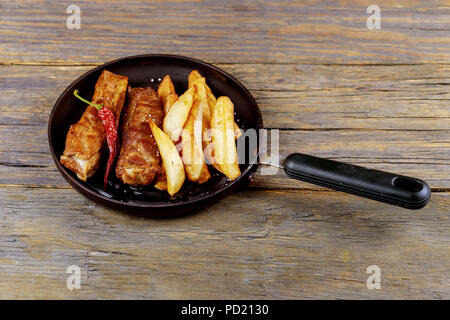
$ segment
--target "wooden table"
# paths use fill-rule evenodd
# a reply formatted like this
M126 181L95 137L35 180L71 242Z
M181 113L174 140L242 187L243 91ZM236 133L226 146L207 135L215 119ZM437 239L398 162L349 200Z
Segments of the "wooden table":
M0 298L277 298L285 299L308 298L414 298L437 299L450 298L450 165L449 90L450 68L450 2L444 1L384 1L185 1L175 0L145 1L48 1L7 0L0 3ZM47 139L47 122L52 106L64 88L87 70L115 58L144 53L169 53L189 56L208 61L233 74L248 87L261 107L266 127L280 129L280 151L283 157L292 152L301 152L418 177L428 181L433 191L431 203L423 210L411 211L378 203L288 179L281 171L275 176L257 175L253 183L200 213L176 219L143 219L105 208L88 200L72 189L58 173L50 156ZM368 30L366 7L373 2L381 8L381 30ZM66 29L67 8L71 3L81 7L81 30ZM81 268L81 288L71 291L66 288L67 268L72 264ZM366 285L369 265L377 265L381 271L381 289L369 290Z

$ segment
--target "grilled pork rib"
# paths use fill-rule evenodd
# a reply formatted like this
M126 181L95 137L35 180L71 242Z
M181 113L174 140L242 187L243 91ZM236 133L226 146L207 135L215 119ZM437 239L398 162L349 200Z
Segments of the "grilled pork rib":
M100 162L101 150L106 142L106 138L104 126L97 114L97 109L89 105L79 121L75 124L71 125L67 135L64 153L60 158L60 162L70 170L77 174L78 178L84 181L95 173L98 168ZM119 123L120 115L125 100L128 81L127 76L117 75L108 71L104 70L100 76L95 86L95 91L92 100L93 104L100 104L102 103L114 113L116 121L116 127Z
M128 88L128 103L124 110L122 128L122 145L116 167L116 176L123 182L130 185L137 185L144 186L150 184L161 169L161 160L158 148L149 125L149 118L158 126L161 127L164 115L161 103L157 94L151 87L146 88Z

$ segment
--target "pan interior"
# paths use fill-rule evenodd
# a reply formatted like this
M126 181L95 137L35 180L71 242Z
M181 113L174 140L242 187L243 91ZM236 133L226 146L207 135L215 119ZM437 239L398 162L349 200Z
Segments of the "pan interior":
M60 165L58 161L65 147L65 139L70 125L78 121L86 108L86 105L74 98L72 92L76 89L84 96L90 98L93 94L95 84L103 69L129 77L129 85L133 87L143 86L150 86L156 89L164 76L169 74L179 95L187 89L188 85L187 77L192 70L197 69L206 79L216 97L224 95L229 96L235 106L235 120L243 130L262 128L262 121L259 109L249 92L238 82L223 71L208 64L187 58L171 56L147 55L142 56L126 58L108 63L103 66L90 71L78 79L65 90L55 105L50 118L49 131L50 142L55 161L60 171L64 171L65 178L72 180L71 185L83 187L87 192L95 193L105 200L109 199L131 204L149 204L149 206L158 206L170 203L180 203L198 199L220 192L236 181L232 182L209 165L212 178L206 183L201 185L186 181L179 193L172 197L166 192L160 191L151 186L141 187L136 187L125 185L115 176L114 171L110 175L107 188L103 191L103 177L107 158L106 153L108 148L104 148L105 153L102 157L102 162L95 175L84 182L80 181L72 172ZM250 147L246 144L247 161L240 165L242 174L239 180L249 173L256 156L258 147Z

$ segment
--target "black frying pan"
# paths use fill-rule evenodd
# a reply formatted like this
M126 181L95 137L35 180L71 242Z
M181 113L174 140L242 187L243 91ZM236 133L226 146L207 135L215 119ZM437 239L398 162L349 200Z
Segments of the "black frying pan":
M65 179L78 191L90 199L107 206L136 213L157 216L177 215L193 212L203 208L232 192L239 186L246 184L251 180L258 166L258 146L247 146L248 161L240 166L242 175L233 182L211 168L213 177L206 183L201 185L187 181L178 194L173 197L150 186L141 188L124 185L111 173L107 189L103 190L104 163L93 177L89 178L87 182L80 181L74 174L59 163L59 159L64 149L66 135L70 125L78 121L87 106L73 97L73 92L76 88L85 97L92 97L95 84L103 69L129 77L129 85L134 86L152 86L156 89L161 79L167 74L170 75L178 93L184 92L187 88L187 75L196 68L206 78L209 85L216 96L227 95L234 102L237 122L242 129L263 129L263 124L261 112L255 100L246 88L232 76L216 67L201 61L185 57L170 55L141 55L124 58L109 62L86 73L72 83L59 97L50 115L48 129L48 135L51 154L58 169ZM430 188L424 181L408 177L296 153L288 156L284 164L284 170L289 177L387 203L411 209L423 208L430 199Z

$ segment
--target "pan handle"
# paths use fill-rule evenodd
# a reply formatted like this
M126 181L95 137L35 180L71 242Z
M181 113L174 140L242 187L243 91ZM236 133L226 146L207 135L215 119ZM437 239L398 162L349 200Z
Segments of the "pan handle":
M427 183L419 179L409 177L378 170L370 169L363 167L320 158L313 156L299 153L295 153L288 156L285 161L284 170L289 177L363 197L410 209L419 209L425 206L428 202L431 196L431 192Z

